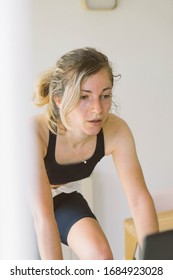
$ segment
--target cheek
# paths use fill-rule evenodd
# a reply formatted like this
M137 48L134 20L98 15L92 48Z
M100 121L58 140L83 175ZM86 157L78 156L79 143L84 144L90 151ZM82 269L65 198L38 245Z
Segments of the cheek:
M90 115L90 102L81 102L81 104L79 104L77 108L78 116L81 118L86 118L89 113Z
M109 112L112 106L112 101L111 101L108 106L108 110Z
M92 102L88 100L89 101L82 102L79 104L78 105L74 111L74 112L76 116L76 117L80 115L81 117L86 115L86 114L90 113L90 108L92 108ZM103 112L107 113L108 111L109 113L112 103L112 101L110 100L104 101L106 100L100 102L102 103L100 104L102 108Z
M86 101L85 102L81 102L78 106L79 111L83 111L81 112L86 111L90 108L90 103L92 102Z
M110 101L106 101L108 102L104 102L102 106L102 107L105 112L109 112L111 108L112 102Z
M69 120L74 123L79 123L82 118L85 114L85 109L78 106L78 107L69 114Z

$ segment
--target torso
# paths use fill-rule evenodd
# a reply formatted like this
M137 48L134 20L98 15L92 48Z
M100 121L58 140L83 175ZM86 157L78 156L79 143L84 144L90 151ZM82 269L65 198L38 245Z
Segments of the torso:
M110 155L115 149L116 137L119 133L119 131L123 123L123 121L118 117L114 115L110 114L109 115L103 126L104 141L105 149L105 155ZM60 135L58 135L56 140L55 157L57 163L62 164L72 164L78 162L74 156L74 154L73 150L69 148L70 147L66 145L66 141L63 141L64 137ZM41 146L41 150L43 155L43 159L45 157L47 153L47 149L49 141L49 130L46 123L45 119L45 115L39 115L35 117L37 130L38 131L39 139L39 145ZM85 158L90 158L93 154L95 150L96 146L96 137L93 137L91 142L88 144L91 149L89 150L87 145L85 151L83 149L81 159L85 154ZM66 151L66 153L63 152Z
M72 156L77 159L72 162L63 164L58 162L57 161L55 156L56 152L55 153L56 140L57 136L55 134L49 133L49 140L47 152L46 156L44 158L44 162L47 173L48 178L50 183L54 185L61 184L65 184L83 179L89 177L97 164L105 154L104 147L104 138L103 131L102 128L98 134L97 134L96 138L96 142L95 149L91 157L88 157L83 160L77 161L79 160L76 154ZM66 152L68 156L68 151L63 150L63 152L66 151Z

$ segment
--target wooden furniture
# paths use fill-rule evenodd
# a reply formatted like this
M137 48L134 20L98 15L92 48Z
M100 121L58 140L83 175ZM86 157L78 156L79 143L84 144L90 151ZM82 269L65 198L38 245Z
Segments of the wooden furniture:
M125 219L124 224L124 229L125 247L125 259L127 260L131 260L135 259L135 255L136 249L138 243L134 223L132 218L127 218L129 219ZM168 211L160 212L156 215L158 216L159 227L160 231L164 231L166 230L173 229L173 210Z

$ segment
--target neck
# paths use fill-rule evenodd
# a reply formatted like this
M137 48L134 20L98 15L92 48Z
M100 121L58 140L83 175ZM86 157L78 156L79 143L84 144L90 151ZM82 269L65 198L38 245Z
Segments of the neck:
M75 149L77 146L81 146L89 142L95 138L95 136L84 134L78 133L75 134L75 133L71 131L67 131L66 133L66 137L67 139Z
M79 160L85 164L87 164L87 158L89 158L90 157L93 150L93 148L95 145L95 136L89 136L85 134L85 136L78 135L78 139L76 135L74 137L74 134L67 132L66 132L65 136L68 143L72 150Z

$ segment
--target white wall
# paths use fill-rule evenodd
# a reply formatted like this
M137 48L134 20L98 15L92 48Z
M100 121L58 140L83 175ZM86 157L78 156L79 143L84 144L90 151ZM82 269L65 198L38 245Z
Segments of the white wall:
M120 104L120 116L126 120L131 128L135 138L138 153L148 187L156 202L157 210L164 210L172 208L173 200L173 174L172 170L173 156L173 70L173 0L119 0L116 10L100 12L83 10L80 0L33 0L34 28L34 47L35 63L33 72L35 76L53 64L59 56L74 48L89 46L96 47L107 55L114 64L117 71L121 73L122 77L115 89L115 93ZM116 258L123 258L123 218L131 216L114 167L111 158L104 158L95 169L93 176L96 214L108 237ZM33 107L33 113L38 112Z
M1 37L0 66L0 223L0 259L34 259L37 254L36 247L37 249L31 216L26 197L26 191L33 186L33 176L30 159L30 154L34 152L31 148L30 130L28 124L32 110L29 105L33 79L32 74L33 65L32 64L33 59L32 46L32 16L31 3L27 0L18 0L14 1L6 0L0 2L0 31Z

